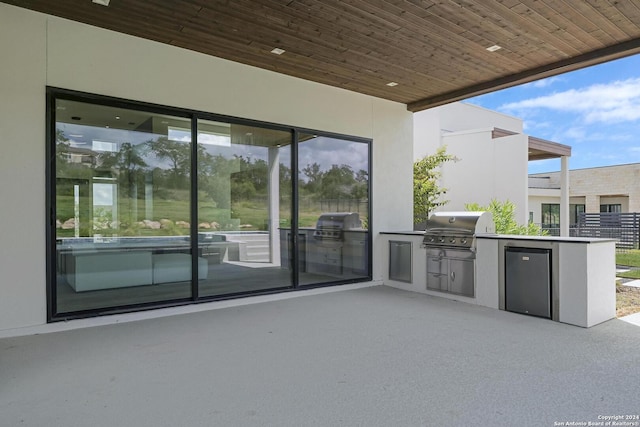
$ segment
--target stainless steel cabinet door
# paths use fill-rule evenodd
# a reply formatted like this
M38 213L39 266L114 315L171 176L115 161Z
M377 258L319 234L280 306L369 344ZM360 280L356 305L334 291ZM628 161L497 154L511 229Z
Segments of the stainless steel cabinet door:
M472 261L455 259L449 259L449 292L466 296L473 297L474 295L474 262Z

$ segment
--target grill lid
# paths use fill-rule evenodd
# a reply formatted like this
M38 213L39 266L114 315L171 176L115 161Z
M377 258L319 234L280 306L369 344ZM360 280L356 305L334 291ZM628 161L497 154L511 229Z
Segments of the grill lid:
M360 229L362 226L358 213L340 212L334 213L324 213L319 216L313 236L316 240L331 241L329 240L339 241L343 239L343 231L346 230Z
M488 234L495 233L495 226L491 212L439 212L431 215L426 225L425 236L422 242L424 246L471 248L475 248L475 236L478 234Z
M361 228L361 223L358 213L342 212L337 212L333 213L324 213L319 216L316 226L316 229L329 229L342 230L357 229Z
M464 212L438 212L431 215L426 224L426 232L437 233L476 235L475 234L495 233L495 226L491 212Z

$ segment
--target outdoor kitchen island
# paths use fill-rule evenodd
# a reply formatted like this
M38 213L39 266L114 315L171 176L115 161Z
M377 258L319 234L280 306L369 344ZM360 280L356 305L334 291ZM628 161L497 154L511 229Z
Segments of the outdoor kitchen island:
M427 250L422 247L425 233L421 231L380 232L379 237L383 251L385 285L389 286L498 309L511 311L506 303L505 292L505 254L513 249L521 250L545 251L549 253L550 281L549 298L551 320L583 327L590 327L615 317L615 240L609 239L543 236L524 236L489 234L476 234L475 291L472 297L427 289ZM543 275L548 273L541 271L535 273Z

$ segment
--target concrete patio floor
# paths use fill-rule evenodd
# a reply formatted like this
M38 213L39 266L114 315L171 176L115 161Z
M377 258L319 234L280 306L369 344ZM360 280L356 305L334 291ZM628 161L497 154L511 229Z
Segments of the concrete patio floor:
M616 319L588 329L380 286L376 286L141 321L30 336L0 339L0 426L484 426L554 426L554 423L601 421L598 416L640 415L640 327Z

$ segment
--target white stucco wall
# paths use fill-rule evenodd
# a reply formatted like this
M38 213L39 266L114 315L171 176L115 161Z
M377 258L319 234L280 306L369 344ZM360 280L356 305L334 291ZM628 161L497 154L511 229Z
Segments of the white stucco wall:
M453 103L415 113L414 118L414 138L416 147L414 153L414 161L434 152L440 144L439 139L441 134L471 130L492 128L494 127L518 133L523 133L523 123L521 119L510 116L474 105L461 102Z
M0 145L2 152L0 159L0 269L2 276L0 287L0 329L44 323L46 313L45 274L45 138L46 28L42 16L26 12L0 3L0 54L3 59L0 68Z
M46 323L45 251L45 87L50 86L241 117L369 138L373 139L372 187L373 191L374 280L382 280L381 263L375 261L380 252L375 237L380 230L407 230L412 228L412 116L404 105L290 77L177 48L29 11L0 3L0 53L4 61L0 71L0 127L3 154L0 158L0 193L3 197L0 212L0 235L4 244L0 246L0 269L3 273L3 284L0 288L0 330Z
M528 222L527 191L528 136L522 134L523 126L522 120L473 105L457 102L414 114L414 161L433 153L442 145L447 146L447 153L455 155L460 161L443 164L441 185L449 191L442 199L450 201L439 210L464 210L464 204L472 203L488 204L492 199L509 200L516 205L516 219L522 223ZM492 138L493 128L508 130L518 134L499 138Z
M450 201L439 210L464 210L465 204L470 203L489 204L493 198L503 202L509 200L516 205L516 220L524 224L528 221L527 198L527 136L521 134L492 139L490 129L481 130L446 134L442 138L442 143L447 146L447 152L456 156L458 161L445 163L442 167L441 186L449 190L443 199Z

